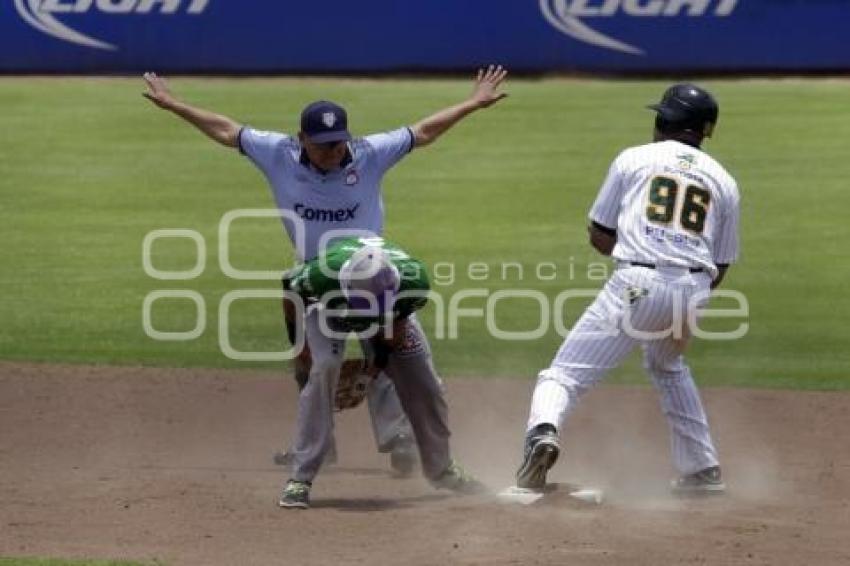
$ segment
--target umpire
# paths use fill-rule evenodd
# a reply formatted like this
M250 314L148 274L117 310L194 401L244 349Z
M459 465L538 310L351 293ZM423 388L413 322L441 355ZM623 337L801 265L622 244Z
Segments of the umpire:
M429 116L411 126L355 139L349 132L347 112L341 107L327 100L310 103L301 114L301 129L296 136L258 130L241 124L230 118L183 102L171 93L164 79L151 72L143 75L148 89L143 95L161 108L170 111L200 130L211 139L225 146L236 148L250 159L266 178L279 209L291 212L296 218L284 220L284 227L301 261L308 261L318 256L331 241L328 236L341 237L345 235L382 234L384 218L381 183L386 172L415 148L429 145L462 119L476 110L489 107L508 95L498 90L508 72L500 66L491 66L478 72L471 95L461 102ZM378 450L384 452L406 452L412 447L413 434L392 384L387 378L374 381L369 393L369 407ZM308 388L303 388L299 400L299 428L313 424L301 421L311 412L306 408L315 405ZM316 446L295 446L295 463L316 452ZM307 350L295 365L306 371ZM310 457L309 467L321 465L323 459ZM290 331L295 331L292 313L287 318ZM332 442L320 456L325 456L332 448ZM423 349L430 351L423 335ZM306 380L299 379L302 389Z

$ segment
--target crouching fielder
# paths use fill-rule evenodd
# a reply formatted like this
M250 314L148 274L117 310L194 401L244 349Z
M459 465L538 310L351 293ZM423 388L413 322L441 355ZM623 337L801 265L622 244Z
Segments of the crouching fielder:
M351 333L357 334L364 344L375 374L382 369L392 381L414 433L424 474L434 487L465 493L484 492L484 486L468 474L451 459L446 404L442 383L435 371L427 341L414 313L426 304L429 285L425 266L396 246L378 237L342 239L292 274L288 291L307 305L304 325L313 360L308 380L299 397L292 476L287 482L280 499L280 507L308 508L310 489L332 441L335 390L345 355L345 338Z
M657 112L653 143L624 150L613 163L589 215L591 244L604 255L613 255L617 270L576 324L557 353L550 367L540 372L531 403L523 461L517 473L517 486L534 489L544 488L547 472L559 457L559 431L580 397L624 359L637 344L642 345L645 367L661 397L661 405L670 427L673 461L681 477L672 483L675 492L720 492L724 491L717 454L700 397L684 358L691 322L738 255L739 194L735 181L719 163L699 149L704 138L710 136L718 118L718 106L711 94L691 84L678 84L667 89L660 104L649 106Z

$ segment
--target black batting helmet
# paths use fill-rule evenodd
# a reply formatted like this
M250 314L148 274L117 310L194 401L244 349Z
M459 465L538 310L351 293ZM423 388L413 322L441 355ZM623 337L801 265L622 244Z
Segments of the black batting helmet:
M647 106L657 112L656 125L661 131L691 131L704 136L710 136L718 119L719 111L717 102L709 92L695 85L688 83L680 83L669 87L663 95L660 103Z

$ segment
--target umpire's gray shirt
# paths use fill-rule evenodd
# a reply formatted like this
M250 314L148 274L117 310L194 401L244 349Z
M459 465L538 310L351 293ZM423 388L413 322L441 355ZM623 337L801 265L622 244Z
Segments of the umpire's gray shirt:
M383 229L383 204L381 192L381 181L386 172L412 150L414 142L413 132L407 127L356 139L349 143L349 153L340 169L324 174L309 164L297 137L274 132L260 131L246 126L241 129L238 138L239 148L265 175L272 189L277 206L284 214L284 226L300 260L312 260L330 241L342 237L367 233L381 236Z

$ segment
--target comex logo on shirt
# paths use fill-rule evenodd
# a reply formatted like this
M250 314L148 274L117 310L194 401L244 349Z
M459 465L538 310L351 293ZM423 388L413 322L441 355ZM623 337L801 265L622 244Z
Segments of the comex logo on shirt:
M645 55L644 50L596 31L581 20L584 18L612 17L621 14L626 16L640 18L675 17L681 15L696 17L710 16L719 17L729 16L735 8L738 0L539 0L539 6L544 16L550 24L563 33L582 42L599 47L634 55Z
M343 222L355 219L357 211L360 205L359 203L354 206L349 208L331 209L322 209L306 206L302 203L297 203L293 210L301 218L309 221L332 222Z
M60 22L55 16L63 14L84 14L96 11L108 14L124 15L129 14L149 14L157 7L160 14L172 15L181 12L193 15L198 15L204 12L211 0L14 0L15 7L22 19L36 29L46 34L71 43L92 48L107 50L118 50L116 46L81 33Z

